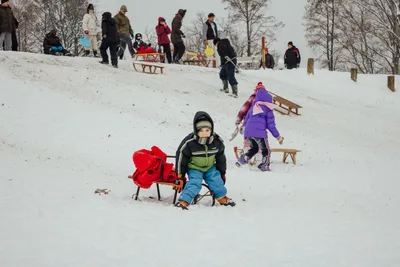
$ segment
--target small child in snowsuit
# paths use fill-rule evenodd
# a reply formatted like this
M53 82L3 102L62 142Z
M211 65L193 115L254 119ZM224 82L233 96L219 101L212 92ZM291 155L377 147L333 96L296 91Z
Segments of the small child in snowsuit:
M265 90L257 90L256 96L253 103L246 116L244 122L244 136L250 144L250 148L248 152L240 157L237 163L238 166L247 164L258 152L261 148L263 158L261 164L257 167L262 171L270 171L269 164L270 166L270 156L271 152L267 137L267 128L278 141L281 145L283 142L283 137L281 137L279 132L276 127L274 114L273 111L272 96Z
M235 206L234 202L226 196L227 190L225 186L226 160L223 141L213 130L214 126L212 118L205 112L200 111L195 114L193 122L194 131L184 138L177 150L176 155L176 170L178 178L178 184L183 184L183 180L187 174L189 179L183 189L176 206L186 210L193 200L199 193L202 187L202 181L205 180L217 200L221 205L228 206Z

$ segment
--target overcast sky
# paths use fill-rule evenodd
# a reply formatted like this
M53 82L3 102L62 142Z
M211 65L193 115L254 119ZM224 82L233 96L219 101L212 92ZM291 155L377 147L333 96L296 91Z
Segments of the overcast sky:
M187 13L183 22L183 24L192 20L197 12L203 11L207 14L211 12L216 13L216 21L218 24L218 17L224 17L228 14L220 0L203 0L199 1L191 0L167 0L169 1L153 0L138 1L128 0L116 0L110 1L102 0L98 0L99 4L98 11L108 11L114 14L118 11L121 5L126 5L128 9L127 15L131 21L132 26L135 32L143 32L147 26L152 28L156 26L158 17L161 16L165 18L169 24L179 9L187 9ZM274 49L278 52L282 51L282 55L287 47L287 42L292 40L300 50L302 57L302 65L306 62L307 58L311 55L311 51L308 49L306 40L304 36L304 28L302 24L306 0L272 0L268 13L284 23L285 27L281 30L277 36L277 41L272 45L272 49Z

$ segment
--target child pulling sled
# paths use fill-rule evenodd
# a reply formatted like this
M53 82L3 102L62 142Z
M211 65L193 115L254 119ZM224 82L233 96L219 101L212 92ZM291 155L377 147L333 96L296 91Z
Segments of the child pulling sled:
M267 131L268 129L281 145L283 142L283 137L281 137L279 132L276 127L274 114L273 111L274 105L272 100L272 96L268 93L262 85L262 83L259 83L256 89L255 98L247 112L244 122L244 138L250 143L250 149L245 154L241 155L236 165L239 167L246 164L261 150L262 154L262 162L257 167L262 171L270 171L270 157L271 151L267 136ZM239 113L243 112L246 108L247 101ZM236 123L241 121L239 115ZM248 101L251 101L250 97Z
M179 202L175 206L186 210L195 197L200 191L202 187L202 181L205 180L217 200L221 205L228 206L235 206L234 202L226 196L227 190L225 186L226 160L224 151L225 149L222 139L214 132L214 124L210 115L201 111L196 113L193 122L193 132L183 139L176 153L176 170L179 180L184 179L187 173L189 179L184 188L179 198Z

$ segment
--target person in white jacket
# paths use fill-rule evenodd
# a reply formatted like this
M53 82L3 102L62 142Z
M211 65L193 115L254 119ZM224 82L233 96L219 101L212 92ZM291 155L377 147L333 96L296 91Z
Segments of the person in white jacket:
M91 44L91 47L85 47L85 56L89 56L90 55L90 51L94 51L93 52L94 57L98 57L98 51L97 53L98 47L97 39L98 29L98 21L96 16L94 13L94 8L93 4L89 4L87 10L87 14L84 15L83 22L83 28L84 32Z
M215 54L211 56L208 56L208 60L212 60L215 56L216 64L217 69L221 64L219 56L217 54L217 48L213 43L214 39L215 39L219 38L219 34L218 30L217 25L214 21L215 17L214 13L210 13L208 16L208 20L203 24L203 28L202 32L203 40L206 48L208 46L213 49ZM213 67L213 63L210 63L209 67Z

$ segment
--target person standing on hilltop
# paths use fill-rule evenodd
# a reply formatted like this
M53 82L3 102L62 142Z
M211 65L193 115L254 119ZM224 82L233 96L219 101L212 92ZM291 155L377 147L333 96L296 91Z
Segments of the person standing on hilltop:
M228 81L231 86L232 90L232 96L236 98L238 97L238 83L235 77L235 73L237 61L237 55L229 40L227 39L222 39L216 38L214 40L214 44L217 48L218 53L221 59L221 63L220 78L223 83L223 89L220 90L226 93L229 93Z
M89 56L91 49L94 57L98 57L98 53L97 52L98 48L97 39L97 18L95 14L94 13L94 8L93 4L89 4L87 10L87 14L84 15L83 20L83 27L84 33L87 37L91 44L91 47L85 47L85 56Z
M174 48L173 59L173 63L180 64L180 61L184 54L186 49L182 38L186 38L184 34L181 30L182 25L182 21L185 15L187 10L183 9L179 9L178 13L175 16L172 22L172 29L171 40L173 44Z
M108 47L110 49L110 53L112 65L114 68L118 68L117 48L119 41L119 37L116 22L112 17L111 12L106 12L102 14L102 43L100 47L101 57L102 55L102 61L99 63L105 64L109 64L107 52Z
M297 47L292 44L294 43L290 41L288 44L288 48L285 53L284 60L285 67L288 69L299 68L301 60L300 52L299 51Z
M7 51L11 51L12 49L12 32L16 29L16 25L14 19L13 11L9 5L9 1L7 0L1 0L0 13L0 48L3 48L3 43L4 45L4 50Z
M155 29L158 37L158 45L163 48L163 51L167 59L168 63L172 62L171 52L170 41L168 35L171 34L171 30L163 17L159 17L158 20L158 24ZM164 58L162 63L165 63L165 56Z
M214 55L216 60L216 66L219 67L221 63L221 62L218 56L215 56L217 50L213 43L214 39L219 38L217 25L214 20L215 20L215 14L211 12L208 16L208 20L203 24L203 40L206 48L208 47L207 46L213 49L215 54L208 57L208 60L210 60L214 57ZM213 63L208 66L213 67Z
M129 50L132 57L135 53L135 51L132 44L132 39L134 36L134 32L131 26L130 21L126 14L128 11L126 6L122 5L118 14L114 16L114 20L115 20L117 24L120 41L121 43L120 42L121 49L119 50L117 55L122 59L125 50L127 45Z

